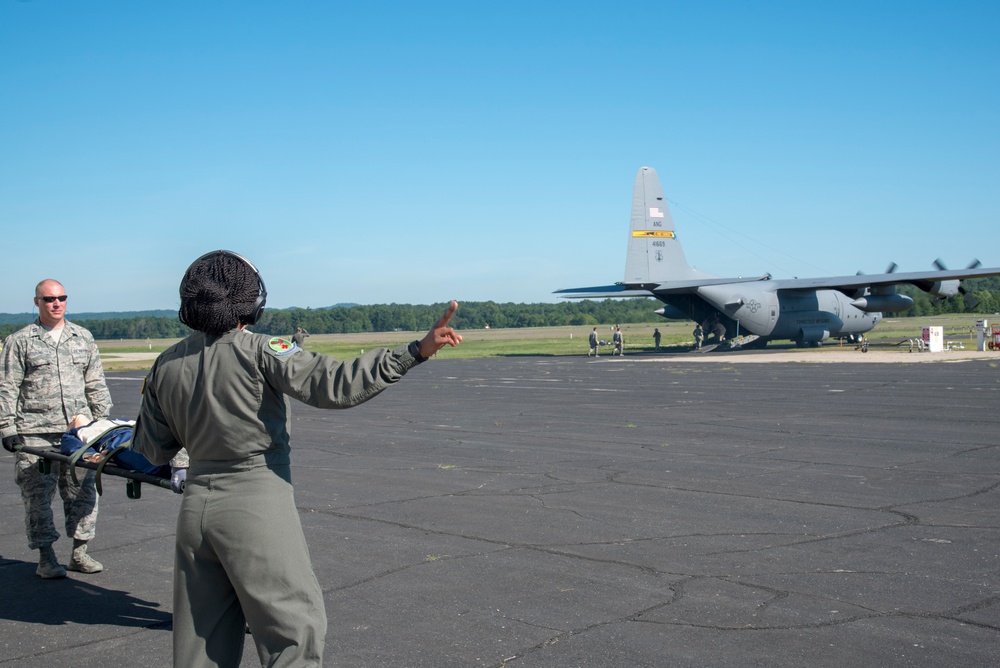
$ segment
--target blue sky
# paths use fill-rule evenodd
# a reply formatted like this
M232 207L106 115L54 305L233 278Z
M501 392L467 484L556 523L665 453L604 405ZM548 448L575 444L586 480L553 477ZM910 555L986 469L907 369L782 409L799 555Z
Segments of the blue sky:
M0 312L29 312L35 282L51 276L66 284L71 312L177 308L177 286L187 264L206 251L224 247L247 255L263 273L272 307L321 307L336 303L434 303L449 300L554 302L553 290L622 280L633 178L642 164L657 168L690 262L701 270L726 275L814 276L880 272L893 260L904 270L924 270L938 256L955 269L978 257L987 266L1000 266L1000 4L993 2L382 2L169 2L0 0L0 232L4 239Z

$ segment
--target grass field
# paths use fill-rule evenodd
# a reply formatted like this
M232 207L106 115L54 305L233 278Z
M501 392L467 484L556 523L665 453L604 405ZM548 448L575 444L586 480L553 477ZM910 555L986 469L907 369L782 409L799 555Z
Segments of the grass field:
M455 349L445 348L438 357L455 359L510 356L554 356L587 354L590 326L561 326L554 327L511 329L465 330L463 344ZM872 347L893 347L912 338L919 338L923 326L943 326L945 340L972 348L975 344L975 322L984 316L963 314L920 318L892 318L883 320L868 336ZM384 332L378 333L312 335L306 339L306 348L342 359L349 359L375 347L394 347L423 336L423 332ZM658 328L662 335L661 348L668 352L687 350L691 345L693 324L688 322L664 321L660 323L622 325L626 352L653 352L653 328ZM149 368L152 356L174 343L176 339L98 341L106 370L140 370ZM601 340L611 340L611 325L597 327ZM825 343L825 349L835 349L840 345L837 340ZM792 347L791 342L782 341L770 344L776 347Z

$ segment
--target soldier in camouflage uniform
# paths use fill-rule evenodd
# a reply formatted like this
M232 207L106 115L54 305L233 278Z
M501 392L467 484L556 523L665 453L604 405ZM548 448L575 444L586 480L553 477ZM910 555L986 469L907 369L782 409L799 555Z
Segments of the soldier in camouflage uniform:
M66 534L73 537L73 549L68 569L84 573L98 573L104 567L87 553L87 543L94 537L98 507L94 470L74 481L70 465L60 463L47 473L40 472L37 465L39 457L18 451L21 444L31 447L57 447L71 420L79 414L89 419L106 418L112 405L97 347L90 332L65 320L66 293L62 285L53 279L45 279L36 286L34 301L40 314L34 323L10 335L3 348L3 365L0 380L0 437L5 448L15 453L15 479L21 490L26 512L25 522L29 548L39 550L38 576L48 579L65 577L67 573L56 557L52 545L58 538L51 505L57 486L63 502Z

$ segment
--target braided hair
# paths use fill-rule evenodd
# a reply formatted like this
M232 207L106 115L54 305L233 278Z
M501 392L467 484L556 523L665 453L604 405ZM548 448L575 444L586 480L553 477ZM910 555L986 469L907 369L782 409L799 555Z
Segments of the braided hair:
M198 258L187 270L179 287L181 303L178 315L180 321L193 329L209 335L218 336L242 324L251 324L255 302L261 293L261 282L253 266L237 255L218 250Z

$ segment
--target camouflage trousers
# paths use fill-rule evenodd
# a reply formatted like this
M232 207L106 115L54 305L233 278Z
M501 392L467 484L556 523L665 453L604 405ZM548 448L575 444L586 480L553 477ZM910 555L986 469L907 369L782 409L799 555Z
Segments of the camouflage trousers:
M15 461L15 481L20 488L25 508L25 526L30 550L52 545L60 536L55 527L52 504L57 486L63 502L66 535L81 541L89 541L95 536L98 511L98 497L95 485L95 470L77 469L78 484L74 482L70 465L59 462L52 462L49 474L39 471L37 463L40 457L18 451ZM61 434L33 434L24 436L26 446L37 448L58 447Z

